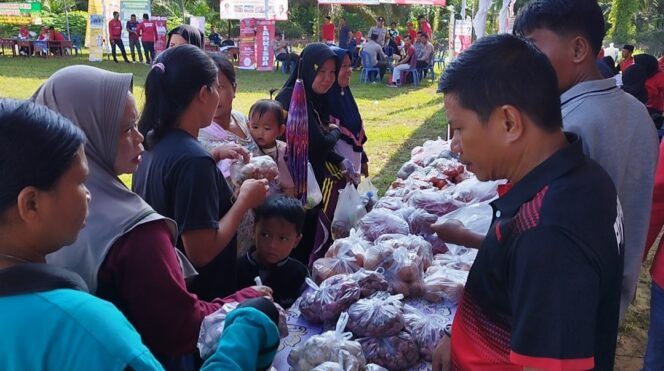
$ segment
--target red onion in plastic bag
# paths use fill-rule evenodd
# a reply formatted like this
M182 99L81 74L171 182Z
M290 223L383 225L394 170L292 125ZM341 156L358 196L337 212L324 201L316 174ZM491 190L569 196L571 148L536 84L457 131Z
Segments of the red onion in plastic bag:
M350 306L347 312L349 316L347 327L353 334L359 337L375 337L397 335L404 327L402 295L396 295L392 296L385 292L379 292L371 296L360 300Z
M322 364L328 362L338 363L344 371L360 371L365 367L366 361L361 346L358 342L351 340L352 336L351 332L344 332L348 319L348 313L342 313L338 320L334 331L328 331L319 335L315 335L293 348L288 356L288 364L296 371L309 371Z
M366 297L371 295L379 291L384 291L388 290L389 286L382 273L384 269L379 267L377 271L369 271L362 268L350 276L357 282L360 287L361 293L361 297Z
M429 301L434 302L439 302L445 299L458 303L463 293L464 287L468 277L468 272L434 265L428 269L424 277L424 298Z
M448 319L440 315L433 313L424 313L416 308L405 304L404 311L405 329L411 334L417 345L422 356L425 360L430 362L432 359L433 351L444 334L444 330L448 323Z
M431 244L421 237L416 235L409 235L387 234L378 238L374 243L390 247L396 250L400 247L404 247L409 251L417 255L422 260L423 269L427 269L431 265L433 258L432 248Z
M374 241L383 234L401 234L405 235L409 234L409 227L407 222L402 218L389 210L373 208L375 209L373 210L361 219L358 223L358 227L369 241Z
M320 258L313 263L312 270L312 277L316 283L320 283L329 278L341 274L350 274L356 272L363 264L362 256L350 256L343 254L338 256L329 258Z
M433 215L442 216L459 208L462 204L453 197L450 192L434 190L422 190L413 192L408 195L408 205L418 209L422 209Z
M248 163L244 163L242 160L238 160L233 163L230 168L230 177L233 184L238 188L246 179L267 179L271 181L278 177L279 172L277 164L270 156L265 155L263 156L255 156L250 159Z
M318 287L311 279L307 278L305 281L313 290L305 292L300 302L299 307L302 317L310 323L319 324L328 321L335 321L341 313L360 298L360 287L352 278L346 275L337 275L326 280Z
M418 348L413 338L409 333L403 331L398 334L393 336L378 338L364 338L356 340L361 344L365 357L367 361L384 367L390 370L402 370L414 366L420 359Z

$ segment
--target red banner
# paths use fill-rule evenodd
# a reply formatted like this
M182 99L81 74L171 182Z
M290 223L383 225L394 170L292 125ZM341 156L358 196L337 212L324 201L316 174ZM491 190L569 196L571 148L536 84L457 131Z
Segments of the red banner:
M149 19L155 22L157 34L156 39L154 46L156 54L160 54L159 53L167 48L167 17L153 16Z
M239 64L238 68L243 69L252 70L256 69L256 52L255 48L256 36L256 19L252 18L248 18L240 20L240 42L239 46L240 50L239 60Z
M274 62L274 51L272 47L272 43L275 37L275 20L257 20L256 37L256 53L257 71L272 71Z

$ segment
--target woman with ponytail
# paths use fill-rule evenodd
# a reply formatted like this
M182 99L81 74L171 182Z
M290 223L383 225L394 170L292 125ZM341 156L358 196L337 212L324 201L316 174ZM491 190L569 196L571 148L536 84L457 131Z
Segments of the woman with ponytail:
M236 201L232 202L232 193L216 165L217 161L228 158L235 158L242 155L232 148L221 146L213 150L211 155L197 140L200 129L210 125L219 101L217 69L213 61L200 49L189 44L165 50L158 58L145 80L145 106L139 122L139 129L145 137L146 152L138 169L133 178L133 190L137 193L160 214L175 220L178 226L177 237L177 247L184 252L200 273L188 283L190 290L206 300L232 293L235 289L236 232L245 213L263 203L267 189L267 180L248 180L241 186Z

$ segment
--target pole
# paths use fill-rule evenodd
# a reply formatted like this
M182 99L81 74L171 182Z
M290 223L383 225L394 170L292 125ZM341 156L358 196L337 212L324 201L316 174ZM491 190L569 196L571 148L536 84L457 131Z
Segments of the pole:
M467 0L462 0L462 2L460 14L462 18L462 20L465 20L466 18L466 10Z
M71 40L70 30L70 26L69 22L67 4L67 0L64 0L64 8L66 19L66 28L68 39L69 40Z
M318 29L314 30L317 34L318 32L318 39L319 43L322 39L321 37L322 37L320 30L320 5L317 1L317 9L316 26L314 26Z

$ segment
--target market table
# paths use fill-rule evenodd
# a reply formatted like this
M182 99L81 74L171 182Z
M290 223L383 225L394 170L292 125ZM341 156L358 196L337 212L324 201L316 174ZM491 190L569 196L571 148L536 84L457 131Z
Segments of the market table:
M287 360L289 354L294 347L304 342L311 337L322 333L324 329L319 325L314 325L309 323L300 317L299 306L299 298L288 312L288 325L289 335L282 340L273 364L274 368L279 371L290 370ZM451 324L455 313L456 313L457 305L449 301L444 301L440 303L432 303L426 300L420 298L416 299L410 298L403 302L414 307L425 313L437 314L443 317L448 321L444 324ZM432 369L431 364L422 359L417 366L409 369L413 371L426 371Z

